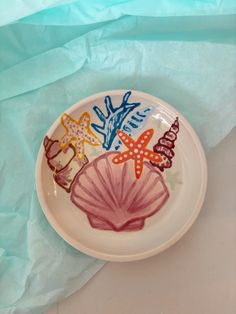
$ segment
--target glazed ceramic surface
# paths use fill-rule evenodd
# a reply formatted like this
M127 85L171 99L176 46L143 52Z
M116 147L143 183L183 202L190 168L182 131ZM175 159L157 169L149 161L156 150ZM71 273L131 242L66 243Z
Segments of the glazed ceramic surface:
M49 222L62 238L79 250L92 256L107 260L120 261L128 261L142 259L158 253L172 245L189 229L199 213L205 196L207 181L207 170L204 152L197 136L185 118L172 107L156 97L138 91L114 90L94 95L75 104L60 116L45 135L39 152L36 169L36 184L38 196L44 212Z

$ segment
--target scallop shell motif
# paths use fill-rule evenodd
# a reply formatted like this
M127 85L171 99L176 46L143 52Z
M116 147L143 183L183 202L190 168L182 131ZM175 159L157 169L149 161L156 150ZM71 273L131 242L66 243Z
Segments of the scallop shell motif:
M89 221L92 227L97 229L119 231L130 231L139 230L144 227L145 219L155 214L165 203L169 197L169 193L162 176L160 172L152 166L149 162L145 162L141 178L138 181L135 177L133 169L133 161L131 160L116 166L112 161L117 152L108 152L95 159L84 167L82 171L78 174L72 187L71 200L79 209L86 213Z

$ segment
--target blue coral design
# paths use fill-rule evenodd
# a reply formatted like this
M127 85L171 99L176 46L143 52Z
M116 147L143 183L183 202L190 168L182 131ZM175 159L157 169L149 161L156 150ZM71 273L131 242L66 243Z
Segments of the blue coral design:
M102 146L108 151L111 147L115 137L116 137L116 130L120 129L127 115L140 105L140 102L135 103L129 103L128 100L131 95L131 91L127 91L123 97L121 105L114 109L110 96L105 96L105 102L107 113L106 117L99 107L95 106L93 108L98 117L103 124L99 125L94 123L91 124L94 129L99 133L103 135L104 139Z

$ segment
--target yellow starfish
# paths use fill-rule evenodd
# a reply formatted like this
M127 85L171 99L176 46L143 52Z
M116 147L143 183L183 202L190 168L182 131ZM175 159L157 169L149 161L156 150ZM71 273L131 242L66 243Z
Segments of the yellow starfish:
M100 140L97 137L91 130L90 127L90 119L91 121L90 115L88 112L84 112L77 121L72 118L68 114L64 113L61 118L61 122L64 127L66 130L66 132L62 138L60 142L60 146L62 150L68 147L71 142L75 148L76 153L77 157L79 160L83 160L85 155L84 152L84 144L85 142L93 146L97 146L101 144Z

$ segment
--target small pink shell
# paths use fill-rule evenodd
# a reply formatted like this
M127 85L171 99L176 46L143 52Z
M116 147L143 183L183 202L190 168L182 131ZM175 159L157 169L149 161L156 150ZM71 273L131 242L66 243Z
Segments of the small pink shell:
M118 152L107 152L90 163L85 166L82 171L78 174L72 187L71 200L77 207L86 213L92 227L104 230L125 231L138 230L142 229L146 218L151 216L157 212L164 204L169 196L168 191L161 174L149 163L145 161L142 175L139 180L135 179L133 168L133 159L118 165L112 164L112 159Z
M84 156L84 160L78 160L74 148L71 143L67 148L63 150L60 148L59 141L50 139L46 136L43 143L45 150L45 156L47 160L48 165L53 172L53 176L58 185L62 187L66 192L70 193L71 187L78 172L82 169L84 165L88 163L88 160L86 156Z
M177 134L179 131L179 120L177 116L174 122L171 126L168 131L166 131L162 137L158 140L157 144L154 145L153 150L154 152L158 153L162 157L162 161L158 163L151 161L150 163L155 167L159 168L162 172L167 168L171 168L172 164L172 160L175 155L174 150L173 150L175 146L175 142L177 139Z

